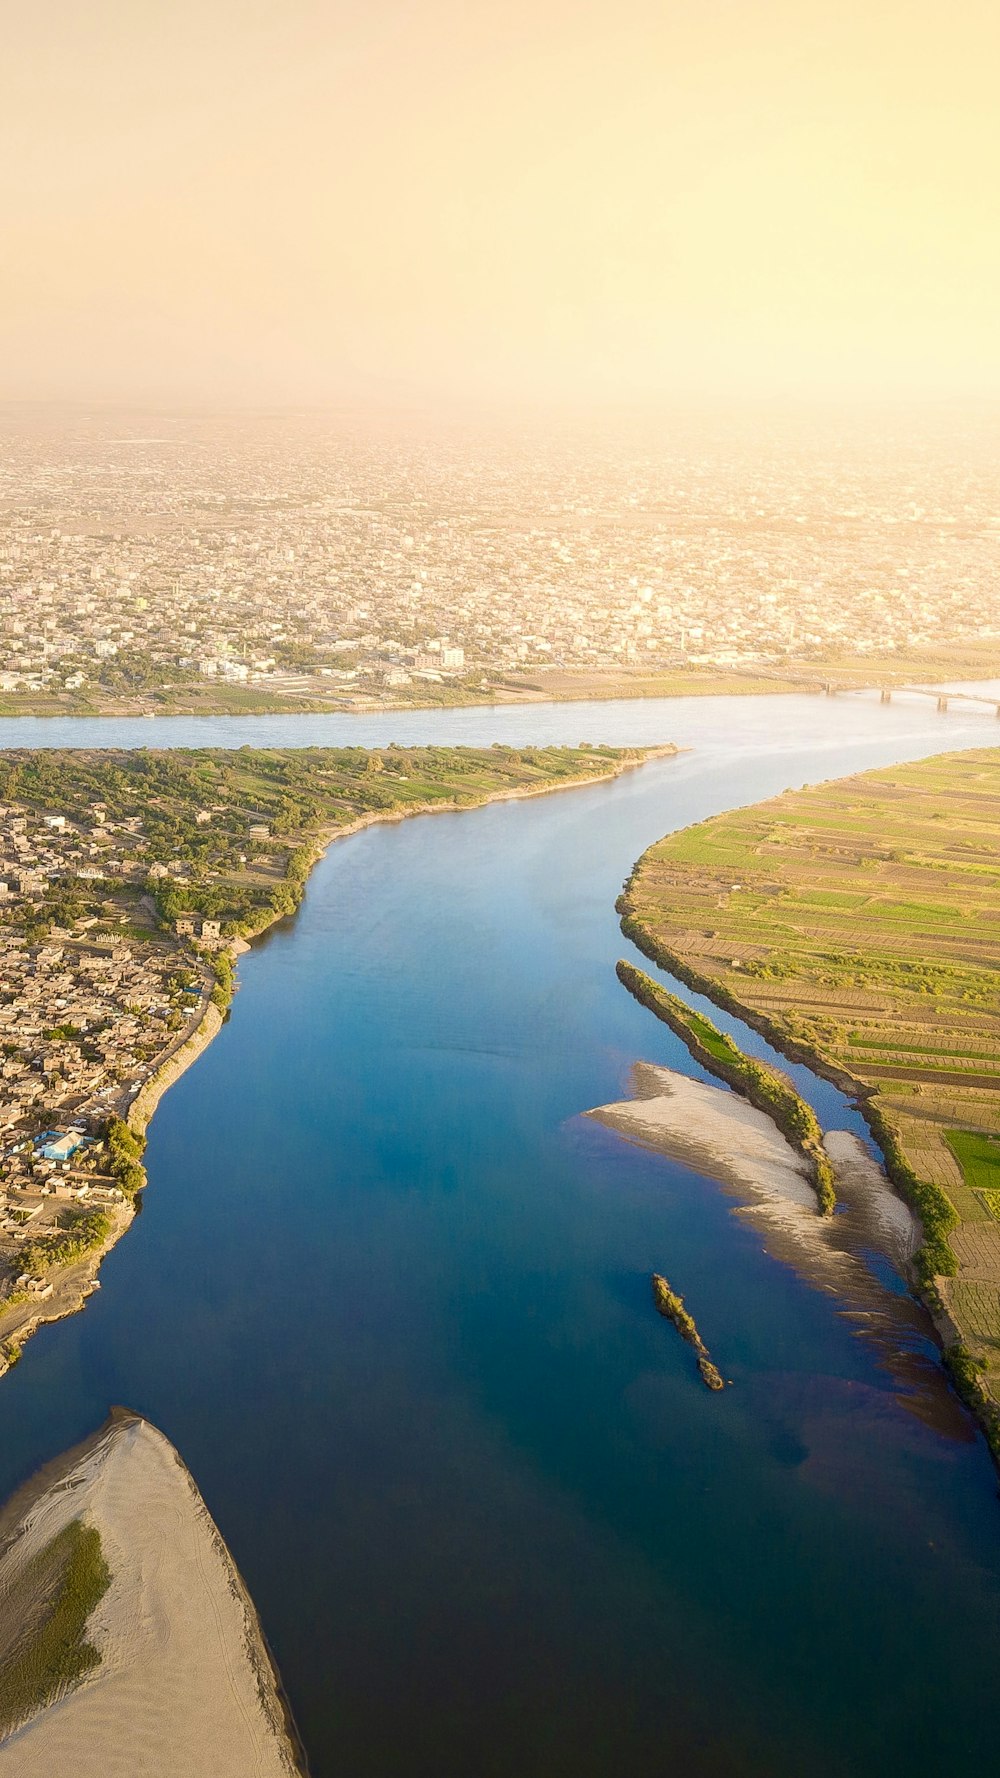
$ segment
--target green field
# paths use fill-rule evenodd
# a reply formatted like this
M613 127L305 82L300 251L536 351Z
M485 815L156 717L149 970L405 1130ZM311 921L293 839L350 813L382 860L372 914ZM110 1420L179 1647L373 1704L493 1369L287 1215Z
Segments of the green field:
M948 1131L945 1138L958 1159L967 1181L973 1188L1000 1191L1000 1144L996 1139L967 1131Z
M924 1281L950 1312L974 1358L987 1366L988 1389L1000 1401L1000 1332L1000 749L948 755L805 789L694 826L653 846L638 863L620 903L624 929L650 956L743 1015L780 1046L809 1057L847 1087L858 1089L898 1181L921 1211L927 1238L922 1261Z

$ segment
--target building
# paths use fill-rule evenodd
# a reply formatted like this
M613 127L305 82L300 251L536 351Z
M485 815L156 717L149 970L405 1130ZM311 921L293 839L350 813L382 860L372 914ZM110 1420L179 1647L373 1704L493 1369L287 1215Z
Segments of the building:
M35 1144L36 1152L44 1159L54 1161L65 1161L72 1157L86 1143L86 1138L78 1131L73 1130L63 1131L53 1131L49 1130L38 1137Z

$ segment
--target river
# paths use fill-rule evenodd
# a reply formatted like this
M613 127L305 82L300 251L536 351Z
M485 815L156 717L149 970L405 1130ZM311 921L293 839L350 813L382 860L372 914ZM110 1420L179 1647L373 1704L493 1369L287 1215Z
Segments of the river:
M676 1039L618 985L615 895L636 856L664 831L807 780L1000 738L995 720L971 709L786 697L314 718L0 724L0 744L181 744L676 740L692 750L601 787L366 831L335 845L314 871L302 909L243 958L233 1017L207 1053L165 1098L152 1124L143 1214L102 1268L102 1288L81 1314L40 1332L0 1388L0 1494L96 1425L113 1402L144 1412L179 1446L248 1581L319 1778L608 1778L636 1769L699 1778L981 1778L995 1760L994 1694L1000 1597L1000 1507L990 1458L967 1417L914 1414L880 1354L830 1293L775 1256L719 1184L580 1115L626 1094L636 1059L694 1071ZM655 1268L683 1292L732 1388L713 1396L699 1384L687 1349L651 1306L649 1275ZM827 1117L837 1104L801 1072Z

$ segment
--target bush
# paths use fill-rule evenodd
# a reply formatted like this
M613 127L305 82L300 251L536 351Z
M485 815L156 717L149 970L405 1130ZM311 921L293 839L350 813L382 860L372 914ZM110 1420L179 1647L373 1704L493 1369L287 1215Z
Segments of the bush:
M19 1261L24 1272L43 1276L54 1267L72 1264L104 1243L111 1231L111 1219L104 1211L70 1212L63 1221L61 1233L39 1237L25 1244L20 1250Z
M113 1117L107 1126L106 1139L110 1163L110 1169L120 1188L128 1198L133 1199L146 1183L146 1175L140 1161L145 1148L145 1138L139 1135L121 1118Z
M224 1013L229 1007L235 990L235 970L232 958L228 951L216 952L212 960L213 972L215 976L215 984L210 994L211 1003Z

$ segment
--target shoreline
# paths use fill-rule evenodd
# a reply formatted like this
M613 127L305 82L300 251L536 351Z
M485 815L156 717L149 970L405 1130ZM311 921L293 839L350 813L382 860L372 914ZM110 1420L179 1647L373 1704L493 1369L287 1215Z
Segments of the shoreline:
M732 991L711 977L702 974L662 943L628 910L621 917L621 931L652 962L725 1011L738 1017L790 1061L801 1063L852 1098L878 1150L885 1175L909 1209L924 1239L927 1228L918 1203L909 1189L906 1161L899 1165L893 1150L897 1145L876 1102L877 1091L827 1060L805 1041L793 1037L757 1009L744 1005ZM995 1467L1000 1474L1000 1412L974 1368L969 1363L962 1331L945 1300L938 1276L923 1279L913 1260L905 1268L910 1293L928 1314L939 1346L942 1365L956 1393L982 1430Z
M89 1297L100 1287L98 1273L105 1257L130 1228L139 1210L138 1197L110 1207L112 1227L105 1241L66 1269L62 1276L53 1280L52 1296L42 1304L22 1303L11 1313L13 1322L0 1333L0 1381L19 1359L25 1343L40 1327L60 1320L83 1309ZM197 1024L182 1043L140 1088L124 1120L136 1133L143 1136L162 1096L198 1059L224 1024L223 1016L212 1002L207 999ZM10 1360L4 1353L13 1346L18 1356ZM17 1310L24 1310L23 1318L17 1319Z
M286 700L278 696L245 706L172 703L164 706L113 706L56 705L37 702L26 708L6 709L0 699L0 719L14 721L26 716L35 719L120 720L180 717L212 719L235 719L271 715L398 715L414 712L446 712L456 710L506 710L535 709L549 704L643 702L692 697L795 695L822 695L823 684L783 680L765 681L748 679L746 683L697 683L689 687L673 685L668 689L631 690L623 686L607 690L584 688L571 692L534 687L509 696L405 701L385 700L374 697L348 702L316 699ZM876 691L880 685L873 683L842 688L851 691Z
M155 717L234 718L268 715L365 715L465 709L515 709L582 702L646 701L698 697L823 696L850 693L899 692L953 682L986 683L1000 671L998 660L960 657L904 658L902 662L879 657L873 670L871 659L791 662L785 670L776 664L698 668L681 666L616 678L614 669L544 669L518 676L513 672L482 691L470 686L455 686L454 695L393 698L371 692L351 698L316 687L314 695L252 689L231 700L181 696L160 700L153 694L132 699L100 698L94 703L64 694L0 698L0 718L124 720Z
M10 1324L0 1327L0 1381L20 1360L25 1342L39 1329L81 1311L100 1284L98 1274L104 1259L131 1226L139 1211L141 1195L146 1188L145 1178L134 1199L112 1207L112 1227L105 1241L52 1279L52 1295L42 1303L22 1302L9 1312ZM443 801L369 813L341 826L321 829L315 836L302 886L303 893L314 868L334 843L376 825L397 824L418 815L466 813L498 803L533 799L611 782L653 760L678 756L682 750L672 742L639 751L635 758L616 761L606 772L545 785L505 790L467 802ZM201 1056L221 1030L229 1015L206 997L198 1023L178 1047L165 1057L136 1093L123 1119L136 1135L143 1139L163 1095ZM289 914L279 912L223 947L233 964L250 950L254 941L297 912L297 907Z

